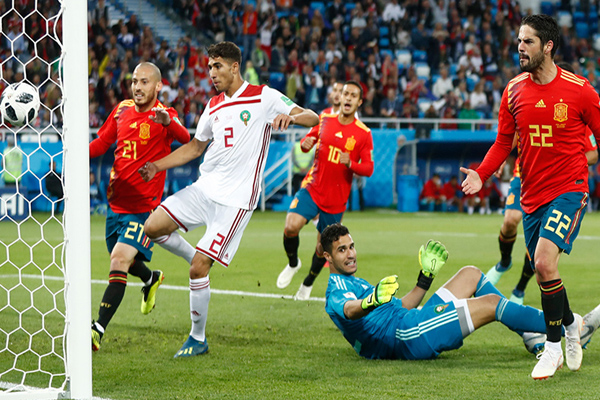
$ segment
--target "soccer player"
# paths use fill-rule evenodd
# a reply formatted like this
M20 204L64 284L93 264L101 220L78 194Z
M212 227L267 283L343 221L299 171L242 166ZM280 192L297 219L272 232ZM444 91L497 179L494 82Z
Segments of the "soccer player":
M563 70L552 62L560 39L559 25L552 17L545 15L529 15L522 20L518 35L520 64L523 73L512 79L503 93L499 115L497 138L477 170L461 168L466 177L462 184L464 193L473 194L479 191L485 181L495 172L510 153L516 131L521 177L521 206L524 212L523 223L526 245L541 291L541 301L546 321L547 339L543 353L531 374L533 379L545 379L552 376L563 363L563 351L561 345L561 328L566 328L566 359L569 370L579 370L583 356L580 338L583 322L581 317L571 311L565 289L558 270L558 262L563 251L569 254L580 227L581 220L586 210L588 195L588 167L584 151L586 136L585 124L597 135L600 131L600 97L586 79Z
M200 167L200 177L195 183L167 198L149 218L144 227L146 235L166 249L184 258L190 265L190 311L192 326L189 337L174 357L187 357L206 353L208 349L205 332L210 294L209 272L214 260L226 267L230 264L237 250L243 233L258 202L261 189L261 183L272 129L286 130L291 123L311 127L318 123L318 116L312 111L301 108L279 92L266 86L251 85L243 80L240 72L241 64L241 51L233 42L221 42L208 47L210 77L219 94L209 101L199 121L194 139L171 154L157 161L148 163L139 171L145 181L151 181L158 172L184 164L204 154L204 160ZM206 224L206 232L195 247L186 242L176 230L188 231Z
M277 287L281 289L287 287L302 265L298 257L299 239L299 232L310 220L319 215L317 226L318 235L317 243L310 270L294 297L299 300L308 300L314 281L326 262L319 241L320 232L327 226L341 220L347 204L354 174L371 177L374 167L372 156L373 144L370 129L356 118L356 112L362 103L362 89L359 83L349 80L343 87L341 102L342 106L339 114L322 115L317 133L313 130L302 141L302 149L307 152L316 144L317 148L313 165L302 182L302 188L297 192L286 217L283 242L289 262L277 278Z
M449 280L419 309L418 308L433 280L448 259L448 253L443 244L432 240L420 248L419 255L420 271L416 286L401 299L393 297L399 286L396 275L386 277L375 286L355 276L357 269L357 253L354 242L347 228L338 223L329 226L321 233L321 243L330 267L330 274L326 295L326 312L350 344L360 356L373 359L402 359L411 360L436 358L441 352L460 348L463 344L463 339L477 329L493 321L498 321L522 336L528 350L533 353L539 352L543 343L535 340L538 335L532 332L545 332L544 314L539 310L510 302L491 284L480 270L473 266L463 267ZM596 307L590 314L589 319L599 324L600 307ZM590 330L590 337L595 330Z
M143 281L141 312L146 315L154 309L156 292L164 277L160 270L151 271L143 262L152 260L152 243L143 232L144 222L161 201L166 174L162 172L151 185L146 184L137 172L145 163L161 158L170 153L173 140L183 143L189 142L190 136L187 130L180 122L174 109L165 107L157 98L162 86L160 70L152 63L142 62L134 70L132 76L132 87L133 99L125 100L117 105L98 132L98 137L89 144L90 159L104 154L116 140L117 144L107 192L108 204L106 230L106 242L110 255L109 283L100 304L98 320L92 325L92 350L97 351L108 324L120 305L125 292L128 273L139 278Z
M501 260L485 274L487 277L495 286L502 275L512 267L512 251L517 235L517 229L522 217L522 209L520 205L520 195L521 181L518 166L520 160L516 160L512 178L510 182L510 188L507 196L504 213L504 218L499 237L499 244L501 256ZM525 254L521 275L519 281L513 290L511 295L510 300L523 305L524 299L524 292L527 285L534 273L527 254ZM592 132L587 127L588 140L585 141L585 153L588 166L598 163L598 154L596 141ZM555 64L564 70L575 73L570 63L562 61Z

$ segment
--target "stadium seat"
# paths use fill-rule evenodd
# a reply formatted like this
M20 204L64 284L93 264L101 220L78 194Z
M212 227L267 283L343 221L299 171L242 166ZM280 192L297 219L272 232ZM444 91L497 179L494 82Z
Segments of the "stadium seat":
M417 102L418 107L420 112L425 113L429 108L432 103L432 101L426 98L419 98Z
M396 50L395 54L396 58L398 64L403 66L405 67L409 66L412 62L412 56L409 50L403 49L398 49L400 50Z
M573 14L573 23L578 24L576 23L587 22L587 18L585 14L581 11L575 11Z
M389 48L390 42L388 38L380 38L379 41L379 47L383 49L384 48Z
M541 1L541 13L543 14L550 15L550 16L554 15L554 4L551 2L547 1L543 1L542 3Z
M380 55L382 60L384 59L386 55L389 55L392 59L392 61L394 56L391 50L387 49L381 49L380 51Z
M593 44L592 42L593 47L596 51L600 51L600 34L598 33L597 33L593 35Z
M558 14L558 18L557 18L559 26L563 27L564 26L571 28L573 25L572 16L570 12L566 11L559 11Z
M326 9L325 5L323 2L317 1L312 1L310 4L310 8L311 10L315 10L318 9L323 17L325 17Z
M428 64L426 63L420 62L416 62L418 63L414 63L415 71L417 75L420 79L425 79L429 80L430 74L430 68Z
M589 27L587 23L585 22L577 22L575 26L575 30L577 38L587 38L589 35Z
M285 92L286 84L286 78L284 74L280 72L271 72L270 75L269 81L269 85L273 88L282 92Z
M427 62L428 59L427 54L425 51L421 50L415 50L413 53L413 60L416 62Z
M456 76L458 69L458 64L456 63L451 63L449 67L449 73L452 77Z
M379 30L380 37L388 37L389 35L389 28L386 26L381 26L380 25Z

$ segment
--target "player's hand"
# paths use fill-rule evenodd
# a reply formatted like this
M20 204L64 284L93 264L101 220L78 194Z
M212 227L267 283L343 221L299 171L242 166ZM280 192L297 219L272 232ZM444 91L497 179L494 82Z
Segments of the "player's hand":
M419 252L419 263L425 276L432 278L436 276L444 265L448 258L448 253L444 245L440 242L432 240L429 240L426 244L421 246Z
M476 193L480 191L483 185L482 181L479 175L475 170L469 169L460 166L460 171L466 175L466 177L461 185L464 193L468 195Z
M157 123L167 126L171 123L171 119L169 113L163 108L155 107L150 110L156 113L155 114L154 116L150 115L149 119Z
M285 131L289 126L291 124L295 123L295 118L292 116L285 114L278 114L273 121L272 126L273 130Z
M350 167L351 160L350 159L350 154L345 152L342 152L340 155L339 163L346 165L348 167Z
M306 151L309 151L315 144L317 140L317 138L313 136L308 136L304 138L301 144L301 148Z
M146 162L143 167L141 167L138 171L144 181L147 182L151 180L155 176L158 171L158 169L155 164L150 162Z
M397 281L397 275L393 275L384 278L377 284L372 293L362 300L361 305L362 309L366 310L370 308L374 308L386 303L390 302L392 298L398 289L399 285Z

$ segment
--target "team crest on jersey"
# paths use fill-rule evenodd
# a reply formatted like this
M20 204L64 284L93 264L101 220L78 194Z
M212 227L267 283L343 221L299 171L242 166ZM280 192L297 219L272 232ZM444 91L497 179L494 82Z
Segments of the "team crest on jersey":
M137 127L137 121L131 124L130 125L129 127L133 129L136 129Z
M356 139L355 141L354 136L348 138L345 145L345 149L348 151L353 151L356 144Z
M140 130L139 137L144 140L146 140L150 138L150 124L143 122L145 123L140 124Z
M445 311L448 306L448 304L443 304L445 305L439 305L434 308L434 312L437 314L441 314Z
M563 122L567 120L568 119L568 115L567 111L568 109L568 105L564 103L558 103L554 105L554 120L558 122Z
M507 198L506 201L506 205L510 205L514 204L515 196L514 194L510 194Z
M249 111L245 110L240 113L240 118L244 123L246 127L248 125L248 121L251 119L251 115Z

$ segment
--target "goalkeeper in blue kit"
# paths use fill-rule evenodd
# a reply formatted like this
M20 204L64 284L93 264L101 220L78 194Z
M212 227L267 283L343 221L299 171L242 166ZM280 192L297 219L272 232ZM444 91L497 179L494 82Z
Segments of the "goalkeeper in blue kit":
M436 275L446 262L449 254L442 243L431 240L419 250L420 271L416 286L401 299L394 296L399 286L395 275L386 277L375 286L354 275L357 269L356 248L347 228L339 223L327 227L320 236L325 256L330 265L330 276L326 293L326 311L347 340L361 357L375 359L431 359L437 357L441 352L460 348L466 336L487 323L498 321L522 336L528 350L536 354L543 350L546 326L543 311L508 301L487 279L479 269L473 266L463 267L437 291L421 308L417 309ZM600 306L594 312L600 313Z

